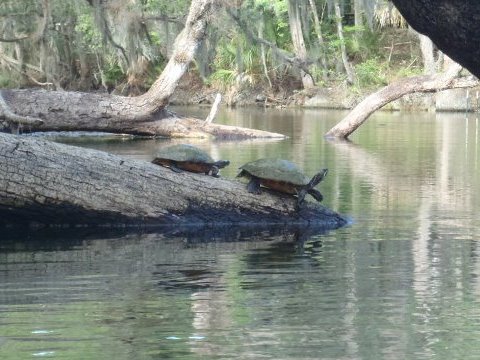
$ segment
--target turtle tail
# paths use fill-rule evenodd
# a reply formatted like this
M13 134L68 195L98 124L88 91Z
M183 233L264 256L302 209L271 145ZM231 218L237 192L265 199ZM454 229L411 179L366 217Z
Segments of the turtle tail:
M324 168L326 169L323 169L318 173L312 177L312 178L306 187L307 191L314 188L314 187L318 185L318 183L322 181L325 176L327 175L328 171L328 169Z

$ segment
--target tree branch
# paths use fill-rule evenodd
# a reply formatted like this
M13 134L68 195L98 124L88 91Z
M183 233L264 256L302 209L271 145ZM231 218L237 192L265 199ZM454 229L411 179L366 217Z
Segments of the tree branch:
M148 113L152 113L161 109L167 105L170 98L177 86L180 79L184 74L195 55L197 50L204 38L209 14L218 4L220 0L201 0L197 1L192 1L187 19L184 28L177 37L175 41L175 46L172 55L160 76L146 93L136 98L136 100Z
M28 35L17 38L13 38L9 39L1 38L0 36L0 42L6 42L8 43L17 42L30 38L30 36Z

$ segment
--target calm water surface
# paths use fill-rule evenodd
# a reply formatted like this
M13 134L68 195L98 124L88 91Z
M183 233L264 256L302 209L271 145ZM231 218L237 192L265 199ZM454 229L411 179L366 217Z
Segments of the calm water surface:
M54 358L59 359L474 359L480 359L480 263L478 242L480 231L479 121L471 114L385 113L375 115L352 138L352 143L328 143L322 135L345 114L334 110L222 110L217 121L285 133L291 138L281 141L195 141L196 145L211 152L214 157L228 159L232 164L221 172L224 177L234 177L240 164L263 156L279 156L298 162L309 176L325 166L331 171L320 187L326 205L355 219L352 225L323 235L298 231L216 231L181 235L154 234L96 233L90 230L59 230L28 235L3 233L0 245L0 359ZM91 147L143 160L151 160L155 150L172 142L165 140L83 137L58 139L71 144ZM209 109L186 108L177 111L205 117Z

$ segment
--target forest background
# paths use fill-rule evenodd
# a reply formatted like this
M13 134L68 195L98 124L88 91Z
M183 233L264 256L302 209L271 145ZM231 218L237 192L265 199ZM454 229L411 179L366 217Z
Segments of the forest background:
M385 0L227 0L211 20L206 38L171 101L178 103L211 103L219 91L229 105L258 103L266 105L311 105L350 108L367 94L398 79L419 74L432 74L443 69L443 57L428 38L413 31L390 2ZM171 55L174 40L183 28L190 1L142 0L78 0L74 1L50 0L3 0L0 9L0 88L40 87L48 89L104 92L132 96L143 94L158 77Z

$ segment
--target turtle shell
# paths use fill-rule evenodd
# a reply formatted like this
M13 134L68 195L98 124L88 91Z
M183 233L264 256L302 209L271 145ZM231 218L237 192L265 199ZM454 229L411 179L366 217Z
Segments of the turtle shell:
M303 186L308 184L310 180L295 164L287 160L264 158L243 165L239 168L254 176L263 179L271 180L288 183L299 186Z
M175 145L164 147L158 150L155 154L155 159L163 159L170 160L178 162L189 162L209 164L213 164L214 160L204 151L194 146L186 144L178 144Z

